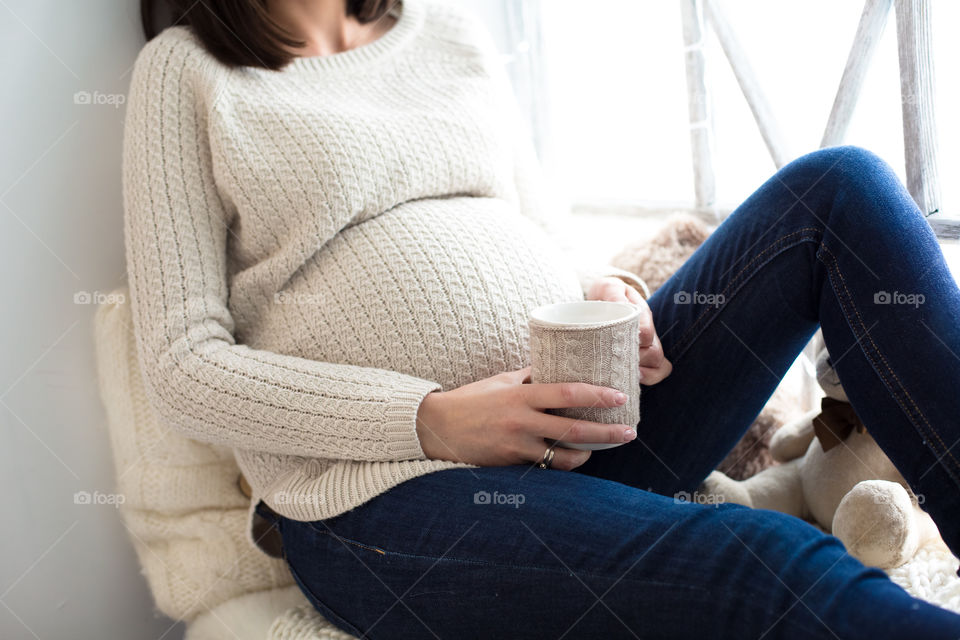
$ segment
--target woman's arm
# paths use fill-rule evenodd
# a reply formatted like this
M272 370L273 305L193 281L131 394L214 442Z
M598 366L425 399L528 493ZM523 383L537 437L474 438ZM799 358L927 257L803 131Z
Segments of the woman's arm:
M362 460L425 459L416 431L416 414L424 395L442 387L435 382L387 370L321 362L254 349L234 341L225 257L231 219L220 198L214 178L205 111L195 84L200 57L195 49L180 39L160 36L145 45L133 71L124 132L123 173L126 255L138 353L151 402L166 422L189 438L271 453Z

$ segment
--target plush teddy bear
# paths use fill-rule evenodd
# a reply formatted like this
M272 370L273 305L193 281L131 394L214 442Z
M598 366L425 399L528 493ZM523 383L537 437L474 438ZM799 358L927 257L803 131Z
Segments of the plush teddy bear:
M936 545L946 548L932 519L920 506L922 502L869 434L853 410L834 370L826 349L817 352L817 379L825 394L821 407L782 427L773 435L770 446L771 456L781 462L744 481L733 480L719 471L712 472L698 490L703 494L743 505L780 511L811 521L841 540L849 553L865 564L885 569L897 567L909 561L920 548Z

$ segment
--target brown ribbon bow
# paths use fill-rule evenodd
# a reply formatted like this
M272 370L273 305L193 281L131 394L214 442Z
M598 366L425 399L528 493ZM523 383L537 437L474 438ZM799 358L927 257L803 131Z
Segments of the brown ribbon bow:
M825 452L847 438L854 429L861 433L866 431L865 426L853 409L850 403L823 396L821 403L821 413L816 416L813 421L814 432Z

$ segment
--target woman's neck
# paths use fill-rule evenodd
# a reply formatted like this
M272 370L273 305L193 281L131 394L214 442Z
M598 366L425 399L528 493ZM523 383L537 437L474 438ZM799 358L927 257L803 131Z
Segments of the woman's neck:
M393 16L385 15L382 19L362 25L355 17L346 15L346 0L271 0L268 4L268 12L273 19L297 39L305 42L307 46L293 50L296 55L305 57L330 55L343 52L363 45L376 39L391 27L394 21Z

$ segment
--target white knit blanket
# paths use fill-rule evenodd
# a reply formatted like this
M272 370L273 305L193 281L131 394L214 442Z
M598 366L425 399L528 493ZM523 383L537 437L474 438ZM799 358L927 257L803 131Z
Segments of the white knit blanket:
M929 547L919 551L913 560L903 566L887 571L892 580L914 596L960 614L960 579L956 573L960 561L942 547ZM317 613L307 602L289 609L275 619L269 631L268 640L350 640L355 637L339 631Z
M900 567L887 571L892 580L914 596L955 612L960 613L960 579L956 573L960 561L942 546L922 548L911 561Z

